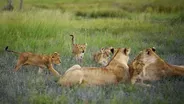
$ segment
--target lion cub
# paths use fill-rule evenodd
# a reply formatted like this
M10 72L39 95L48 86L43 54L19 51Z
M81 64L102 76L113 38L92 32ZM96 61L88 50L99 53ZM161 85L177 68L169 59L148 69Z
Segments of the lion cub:
M101 50L100 51L93 54L93 57L94 61L102 65L102 66L106 66L108 63L110 59L111 53L113 54L114 52L114 48L112 47L108 47L110 48L101 48Z
M87 47L87 44L75 44L74 37L74 35L70 35L72 38L72 52L75 57L76 61L82 62L84 55L85 52Z
M21 66L27 65L31 65L38 66L39 68L39 72L41 72L44 68L48 68L49 70L50 71L54 74L54 75L59 76L61 75L54 69L52 64L58 64L58 66L61 62L60 56L59 53L55 52L51 55L40 55L29 52L21 52L21 53L10 50L8 50L8 45L5 49L5 51L14 53L19 54L19 57L16 65L14 71L15 71L19 70Z

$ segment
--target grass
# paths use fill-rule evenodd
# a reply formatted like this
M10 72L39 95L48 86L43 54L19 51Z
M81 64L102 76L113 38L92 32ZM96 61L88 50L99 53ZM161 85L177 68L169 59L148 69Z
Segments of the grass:
M157 1L159 0L136 0L132 1L122 0L109 0L105 2L102 0L90 0L86 2L85 0L55 0L51 2L50 0L24 0L24 10L21 11L15 10L11 12L5 11L0 11L0 75L0 100L2 104L15 103L41 103L45 104L78 103L89 103L93 104L98 103L115 104L119 103L140 104L144 103L155 104L161 103L162 104L182 103L184 96L183 90L184 84L184 78L176 78L166 79L162 81L153 83L154 87L148 88L121 83L116 85L90 87L78 86L74 86L70 88L57 85L55 82L55 78L50 74L44 73L40 75L37 74L38 68L33 66L22 67L17 73L12 72L18 56L14 54L4 52L4 47L8 45L10 49L21 52L24 51L28 51L43 54L49 54L56 51L61 54L62 63L61 66L54 66L57 71L62 74L70 67L77 63L73 60L71 60L71 37L69 36L72 32L76 34L76 43L88 43L87 52L84 58L85 62L80 65L85 66L99 66L92 59L92 54L102 47L107 47L111 46L116 47L131 47L130 61L142 50L149 47L156 47L158 54L169 63L183 65L184 53L184 49L183 45L184 39L184 24L183 0L179 0L176 2L169 0ZM0 5L4 5L6 1L0 1ZM18 7L18 2L15 2L15 6Z

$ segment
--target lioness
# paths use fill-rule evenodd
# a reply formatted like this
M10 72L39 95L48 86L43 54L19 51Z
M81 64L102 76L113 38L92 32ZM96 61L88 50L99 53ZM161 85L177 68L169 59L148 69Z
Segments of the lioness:
M184 74L184 67L182 66L172 65L167 63L156 54L155 51L156 51L155 48L150 48L143 50L130 64L129 66L130 70L131 81L133 84L137 81L140 80L142 84L144 80L150 81L159 80L165 77L176 76L183 76Z
M38 66L39 68L39 72L41 72L44 68L48 68L54 75L59 76L61 75L54 69L52 64L60 64L61 62L59 53L55 52L51 55L40 55L29 52L23 52L21 53L10 50L8 50L8 45L5 49L5 51L14 53L19 54L19 57L16 65L14 71L15 71L19 70L21 66L26 65L31 65Z
M87 44L75 44L74 37L74 35L70 35L72 38L72 52L75 57L76 61L77 61L81 62L84 56L85 50L86 52Z
M129 78L129 68L127 64L128 63L130 50L129 48L118 48L116 52L111 60L107 66L103 67L80 67L79 65L75 65L69 69L70 70L61 77L60 78L58 82L59 84L68 86L76 84L93 85L99 85L112 84L117 83L121 81L127 81Z
M114 51L114 48L112 47L108 47L110 48L101 48L101 50L100 51L93 54L93 57L94 61L104 66L107 65L110 59L111 54L110 56L111 52L113 55Z

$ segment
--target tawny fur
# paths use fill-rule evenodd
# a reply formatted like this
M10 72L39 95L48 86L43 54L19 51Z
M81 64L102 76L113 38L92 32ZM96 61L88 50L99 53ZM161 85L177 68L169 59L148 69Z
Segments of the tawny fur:
M19 54L19 59L18 57L17 63L15 67L14 71L18 71L19 70L21 66L28 65L38 66L39 68L39 72L41 72L44 68L48 68L50 72L51 71L55 76L60 76L60 74L54 69L52 64L60 64L61 62L60 56L59 53L56 52L51 55L42 55L36 54L29 52L17 52L10 50L8 50L8 45L5 49L5 51L10 52L17 54Z
M99 85L114 84L122 81L126 82L129 78L129 69L127 64L129 59L129 57L130 49L124 48L119 48L118 50L107 66L103 67L77 67L77 69L71 67L68 72L63 75L59 80L58 82L59 84L68 86L76 84L93 85Z
M131 82L134 84L137 80L141 80L141 82L142 84L144 80L151 81L159 80L166 77L177 76L184 76L184 68L183 66L173 65L169 64L162 59L155 53L155 49L154 48L150 48L143 50L130 64L129 66L130 68Z
M75 42L74 35L70 35L72 38L72 52L76 60L76 61L80 61L81 62L83 60L84 54L86 50L87 46L87 44L76 44Z
M101 48L101 50L93 54L93 60L98 63L102 65L102 66L106 66L110 60L111 54L112 53L113 55L114 51L114 48L112 47L108 47L110 48Z

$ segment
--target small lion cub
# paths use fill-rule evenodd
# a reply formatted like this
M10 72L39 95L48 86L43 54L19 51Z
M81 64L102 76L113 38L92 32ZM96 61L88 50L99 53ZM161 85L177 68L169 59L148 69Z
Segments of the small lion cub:
M36 54L29 52L17 52L10 50L8 50L8 45L5 49L5 51L10 52L17 54L19 54L19 57L16 65L14 71L15 71L19 70L21 66L27 65L31 65L38 66L39 68L39 72L43 72L41 71L45 68L48 68L52 73L53 74L57 76L60 76L60 74L54 69L52 64L57 64L58 66L61 62L60 56L59 53L55 52L51 55L42 55Z
M76 44L74 39L74 35L70 35L72 38L72 52L75 57L76 61L82 62L84 55L85 52L87 47L87 44Z

